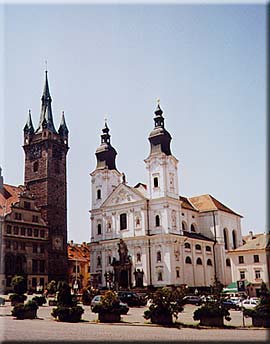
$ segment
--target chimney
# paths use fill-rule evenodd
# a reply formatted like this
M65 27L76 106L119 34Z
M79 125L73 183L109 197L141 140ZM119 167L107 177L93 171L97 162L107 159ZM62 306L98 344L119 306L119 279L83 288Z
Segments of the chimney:
M253 231L249 231L249 240L252 240L253 238Z
M3 178L2 173L2 169L0 166L0 190L4 189L3 188Z

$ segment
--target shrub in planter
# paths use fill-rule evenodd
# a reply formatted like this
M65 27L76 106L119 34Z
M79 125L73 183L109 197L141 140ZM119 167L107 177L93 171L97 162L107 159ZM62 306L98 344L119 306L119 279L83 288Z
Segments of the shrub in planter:
M21 304L16 305L12 310L11 314L17 318L18 319L35 319L37 316L37 312L38 306L36 302L32 301L28 301L25 305Z
M59 307L53 309L51 314L54 318L58 318L60 320L58 321L66 322L70 322L74 323L75 322L79 322L81 319L82 314L84 313L84 309L80 306L68 307L63 306L59 306Z
M205 326L218 326L216 327L224 326L224 318L228 321L232 320L231 319L230 314L227 308L226 308L218 301L214 302L205 304L194 312L193 317L194 320L200 320L200 325Z
M100 303L95 306L94 307L92 311L96 313L98 313L98 319L102 322L120 322L121 318L121 310L120 301L117 296L115 292L108 290L110 291L106 291L105 295L102 296L101 299Z
M171 325L173 322L173 317L178 317L178 313L183 311L183 301L184 293L180 290L167 288L163 288L158 290L148 295L148 299L150 300L150 304L149 309L144 312L144 319L150 319L152 323L163 325Z
M32 301L36 302L38 306L41 306L46 303L46 298L43 296L36 296L32 298Z
M9 298L11 302L11 306L14 306L18 304L24 304L24 302L27 298L27 296L23 294L22 295L20 294L13 294L9 296Z

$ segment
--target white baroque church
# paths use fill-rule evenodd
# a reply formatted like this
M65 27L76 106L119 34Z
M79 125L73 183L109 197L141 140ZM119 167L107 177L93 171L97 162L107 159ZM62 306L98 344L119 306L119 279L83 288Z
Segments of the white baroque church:
M178 166L178 160L171 152L171 134L165 129L163 112L158 103L154 119L154 127L148 138L150 145L150 155L144 160L148 177L148 185L140 183L134 186L128 185L124 174L119 172L116 167L116 151L111 144L109 130L106 122L101 137L101 144L96 151L97 164L95 169L91 174L92 194L90 256L90 280L93 286L101 288L109 285L118 288L126 288L147 286L184 285L198 288L211 286L216 278L225 285L231 283L231 267L227 252L242 245L241 222L242 216L234 212L209 194L188 198L179 195Z

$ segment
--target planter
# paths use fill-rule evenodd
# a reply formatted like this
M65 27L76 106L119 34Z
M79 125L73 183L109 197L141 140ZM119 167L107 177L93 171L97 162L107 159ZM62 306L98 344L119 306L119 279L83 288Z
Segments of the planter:
M223 327L224 325L224 320L223 316L219 316L215 317L201 317L200 320L200 325L202 326L219 327Z
M121 315L117 313L101 312L103 313L98 313L98 319L100 322L107 323L111 323L120 322L121 318Z
M73 314L67 315L59 314L58 319L60 320L58 321L65 322L73 322L71 323L79 322L81 319L81 315L79 314Z
M252 325L255 327L257 327L270 328L270 318L253 317L252 318Z
M26 319L33 319L37 318L37 310L26 310L28 311L19 312L21 313L17 315L16 318L21 320Z
M153 316L155 315L153 315L150 317L151 321L153 324L166 325L171 325L173 322L172 315L162 314L158 315Z

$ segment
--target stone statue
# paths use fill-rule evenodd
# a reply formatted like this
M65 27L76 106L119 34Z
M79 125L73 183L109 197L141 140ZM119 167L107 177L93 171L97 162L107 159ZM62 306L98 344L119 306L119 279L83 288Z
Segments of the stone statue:
M118 244L119 248L118 250L119 254L120 264L123 264L127 262L128 260L128 251L126 243L122 240L124 239L120 239L120 243Z

